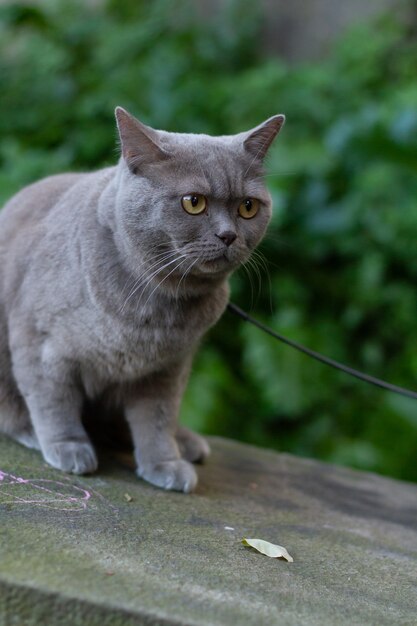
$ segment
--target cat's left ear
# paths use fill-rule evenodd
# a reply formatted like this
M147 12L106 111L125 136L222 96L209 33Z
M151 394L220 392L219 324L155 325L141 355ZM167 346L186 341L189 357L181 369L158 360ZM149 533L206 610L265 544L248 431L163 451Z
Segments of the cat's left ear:
M267 152L273 141L280 131L285 121L285 116L281 114L272 117L250 131L245 133L246 137L243 142L246 150L253 156L262 160L265 158Z

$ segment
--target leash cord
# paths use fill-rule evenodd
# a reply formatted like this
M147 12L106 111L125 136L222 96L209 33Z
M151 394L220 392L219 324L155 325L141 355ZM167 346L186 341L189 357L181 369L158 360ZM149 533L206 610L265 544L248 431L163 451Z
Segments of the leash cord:
M392 384L374 377L338 362L285 337L251 316L243 310L233 303L228 303L228 310L239 317L255 326L259 329L276 339L309 356L323 363L361 380L384 389L410 398L417 399L417 392L398 386Z

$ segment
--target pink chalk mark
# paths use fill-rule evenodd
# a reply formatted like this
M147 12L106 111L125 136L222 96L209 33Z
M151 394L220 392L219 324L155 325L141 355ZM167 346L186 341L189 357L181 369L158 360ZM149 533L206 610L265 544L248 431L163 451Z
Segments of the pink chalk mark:
M7 504L28 504L65 511L80 511L87 509L87 503L92 496L92 492L77 486L57 481L46 479L27 479L4 472L0 470L0 480L2 483L0 486L0 503ZM35 490L39 493L39 497L34 496L36 492L31 496L23 497L9 492L8 486L24 485ZM72 495L62 493L63 489L73 491ZM11 498L11 500L5 500L4 497ZM59 490L52 488L57 486ZM61 508L63 504L66 508ZM74 496L74 491L77 492ZM61 506L54 506L60 504Z

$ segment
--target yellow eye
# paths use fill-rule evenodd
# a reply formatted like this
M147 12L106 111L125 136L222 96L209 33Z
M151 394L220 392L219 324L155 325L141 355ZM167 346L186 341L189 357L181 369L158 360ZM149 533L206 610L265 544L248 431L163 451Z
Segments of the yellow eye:
M198 194L187 194L182 197L181 202L183 209L188 213L193 215L197 215L203 212L206 208L207 202L205 196Z
M259 200L251 198L246 198L240 205L238 211L240 216L246 219L250 219L254 217L258 212L260 204Z

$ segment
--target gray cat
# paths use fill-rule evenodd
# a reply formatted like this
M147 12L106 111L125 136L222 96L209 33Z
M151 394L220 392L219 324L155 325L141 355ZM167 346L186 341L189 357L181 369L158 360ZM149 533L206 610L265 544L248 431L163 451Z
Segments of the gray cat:
M264 234L271 215L271 199L263 180L263 158L285 119L278 114L247 133L218 137L157 131L139 122L122 108L115 109L122 152L118 165L90 173L66 174L50 177L23 189L9 201L0 214L0 430L28 447L40 449L46 461L55 468L78 474L94 472L98 460L81 419L84 402L103 399L123 409L134 443L138 476L162 488L188 492L194 489L198 479L192 463L204 459L210 450L203 437L177 425L177 415L196 346L204 333L220 318L229 300L228 276L247 259Z

